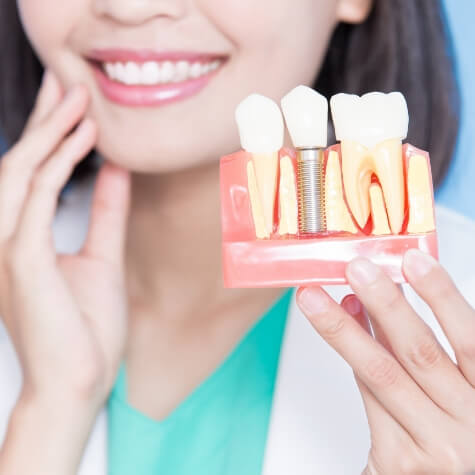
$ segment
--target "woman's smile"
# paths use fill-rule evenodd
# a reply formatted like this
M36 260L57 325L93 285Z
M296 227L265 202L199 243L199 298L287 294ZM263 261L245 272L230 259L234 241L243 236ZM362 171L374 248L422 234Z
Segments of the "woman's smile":
M101 91L107 99L125 106L158 106L185 99L200 92L208 84L221 68L228 57L222 55L188 52L184 51L158 52L147 50L106 49L93 51L88 57Z

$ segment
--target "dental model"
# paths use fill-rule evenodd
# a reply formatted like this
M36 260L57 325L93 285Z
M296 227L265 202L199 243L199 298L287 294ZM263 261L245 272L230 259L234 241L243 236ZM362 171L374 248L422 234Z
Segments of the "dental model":
M269 98L257 94L253 94L240 103L236 110L235 118L238 125L243 149L252 154L252 161L247 164L247 171L250 184L252 211L257 224L256 229L259 238L270 237L274 227L274 211L277 182L279 151L283 145L284 129L282 114L277 104Z
M283 148L284 125L281 111L274 101L256 94L251 95L238 106L236 113L243 151L222 158L220 162L224 284L228 287L282 287L317 284L344 284L346 263L359 256L367 257L380 266L396 283L406 282L402 270L402 257L408 249L417 248L437 258L437 235L435 229L433 192L428 153L402 142L407 135L409 117L404 97L399 93L371 93L361 96L338 94L330 101L337 139L342 143L325 148L327 141L328 103L324 97L307 87L299 86L284 97L281 103L287 126L295 149Z
M283 98L281 103L286 123L294 145L297 150L297 169L299 220L299 230L301 234L314 234L326 231L326 219L324 205L324 149L327 143L328 103L326 98L307 86L298 86Z

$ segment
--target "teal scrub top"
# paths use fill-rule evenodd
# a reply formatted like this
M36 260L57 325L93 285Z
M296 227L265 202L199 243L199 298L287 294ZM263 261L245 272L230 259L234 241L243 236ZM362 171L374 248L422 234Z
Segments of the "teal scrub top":
M261 473L281 345L292 292L289 288L254 325L217 369L193 391L183 402L164 419L158 421L148 417L128 404L126 370L123 364L108 402L108 474L115 475L256 475Z

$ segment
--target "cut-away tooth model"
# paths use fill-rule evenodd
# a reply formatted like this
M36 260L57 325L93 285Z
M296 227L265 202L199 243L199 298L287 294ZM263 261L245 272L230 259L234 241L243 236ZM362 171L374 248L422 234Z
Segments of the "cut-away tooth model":
M345 231L351 233L357 233L357 229L351 217L344 199L340 161L337 152L330 151L326 165L325 182L325 193L326 215L327 231Z
M428 160L423 155L414 155L410 157L407 174L407 181L409 208L409 219L407 229L407 233L426 233L434 230L435 226L431 180L428 163Z
M279 196L279 204L280 216L278 233L281 235L292 234L297 234L298 230L298 208L297 199L296 180L294 168L291 158L288 156L284 156L280 161L280 173Z
M284 127L282 114L277 104L269 98L258 94L252 94L239 104L236 110L236 120L239 130L242 148L252 154L252 160L248 166L248 178L249 184L255 178L256 191L250 193L251 205L255 224L263 220L265 228L259 237L268 237L273 233L274 213L277 185L278 163L279 150L283 145ZM252 202L259 198L259 203ZM256 216L260 211L263 216Z
M378 177L382 190L392 233L399 234L403 226L405 205L405 193L402 148L402 140L407 137L408 123L408 113L406 101L401 93L395 92L388 94L373 92L361 96L346 94L338 94L332 97L331 106L337 140L341 141L343 179L346 196L350 209L358 224L363 229L371 211L369 191L373 172Z
M281 103L288 129L297 152L297 179L299 214L299 230L301 234L312 234L326 231L324 189L324 154L323 149L327 144L328 108L328 102L326 98L309 87L299 85L283 98Z

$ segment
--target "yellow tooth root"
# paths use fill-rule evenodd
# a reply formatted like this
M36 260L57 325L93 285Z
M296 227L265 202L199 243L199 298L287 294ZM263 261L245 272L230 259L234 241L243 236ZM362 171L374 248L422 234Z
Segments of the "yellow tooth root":
M432 187L427 160L423 155L414 155L409 158L409 162L407 176L407 180L409 207L409 218L407 230L408 233L425 233L435 230L435 225L432 192Z
M373 222L373 226L372 235L386 235L391 234L391 230L389 224L388 218L384 202L383 193L380 185L376 184L371 184L369 192L370 193L371 213Z
M343 177L345 191L349 207L358 224L363 228L366 223L370 213L369 190L371 183L371 177L373 173L377 175L382 188L391 230L395 234L399 234L403 226L405 206L405 190L401 139L391 139L381 142L372 148L368 148L354 141L341 141Z
M260 239L268 238L270 235L267 230L264 216L259 192L253 163L252 161L248 161L247 165L247 169L248 187L250 199L252 214L255 228L256 236L259 240Z
M295 173L291 158L288 156L284 156L280 161L279 203L280 217L278 233L281 235L290 234L297 234L298 226L298 209L296 183Z
M338 155L335 151L331 151L328 157L325 175L325 208L327 228L328 231L345 231L351 233L357 233L357 229L352 219L344 199L340 161Z
M278 152L273 153L263 154L253 154L252 158L255 174L258 193L259 193L264 220L267 232L270 235L273 231L275 202L277 191L277 176L279 163L278 162L279 159Z

